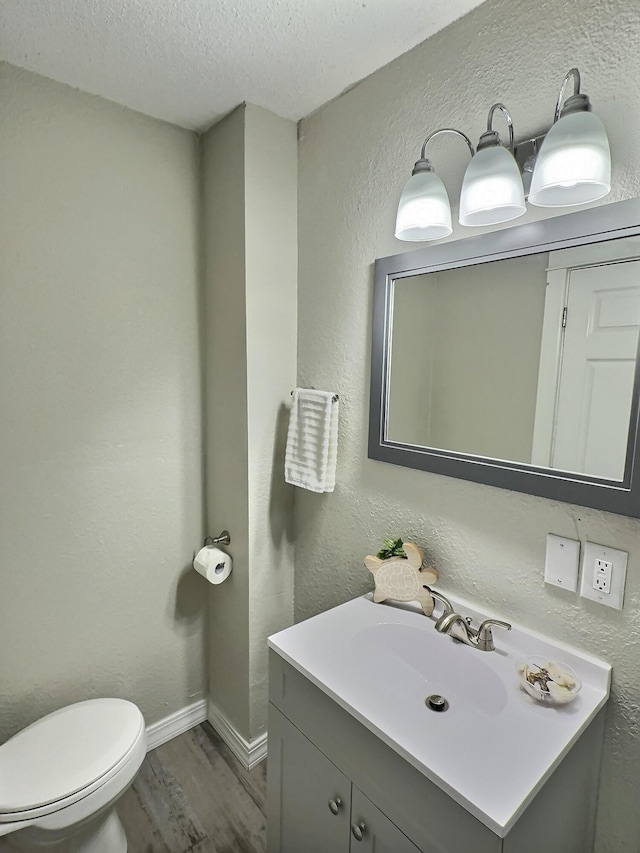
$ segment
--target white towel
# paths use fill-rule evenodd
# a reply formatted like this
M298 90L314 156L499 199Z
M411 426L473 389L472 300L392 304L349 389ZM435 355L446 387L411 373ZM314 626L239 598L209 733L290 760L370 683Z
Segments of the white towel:
M339 402L333 402L334 392L328 392L297 388L294 392L289 425L285 458L285 480L289 483L316 492L333 492L335 485L335 476L337 456Z

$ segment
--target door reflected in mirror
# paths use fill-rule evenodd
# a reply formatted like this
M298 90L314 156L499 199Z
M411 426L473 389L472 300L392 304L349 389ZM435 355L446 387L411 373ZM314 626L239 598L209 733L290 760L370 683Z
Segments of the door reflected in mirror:
M587 245L394 278L390 303L390 339L388 343L387 412L384 440L420 448L431 448L618 481L623 481L630 439L632 406L640 324L640 237L634 236Z

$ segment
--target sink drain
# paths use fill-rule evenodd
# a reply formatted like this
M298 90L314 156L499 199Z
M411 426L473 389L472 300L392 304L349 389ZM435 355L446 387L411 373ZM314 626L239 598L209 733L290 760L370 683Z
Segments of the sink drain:
M448 701L442 696L438 694L431 694L425 699L425 703L428 708L436 712L443 712L447 710L449 706Z

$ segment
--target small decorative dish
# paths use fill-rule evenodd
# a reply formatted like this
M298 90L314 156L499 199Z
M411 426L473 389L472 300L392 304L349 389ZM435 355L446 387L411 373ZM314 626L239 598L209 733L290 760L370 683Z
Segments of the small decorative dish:
M563 705L569 703L576 697L582 686L581 680L567 664L557 661L553 661L540 657L530 657L518 664L517 669L521 685L526 692L537 701L551 705Z

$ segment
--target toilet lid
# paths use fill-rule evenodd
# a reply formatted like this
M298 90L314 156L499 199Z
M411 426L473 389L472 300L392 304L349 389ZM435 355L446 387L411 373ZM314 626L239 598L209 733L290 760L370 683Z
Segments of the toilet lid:
M119 699L95 699L81 702L61 709L46 716L20 732L0 747L0 813L25 811L56 802L85 788L106 774L125 757L140 736L144 723L141 712L133 703Z

